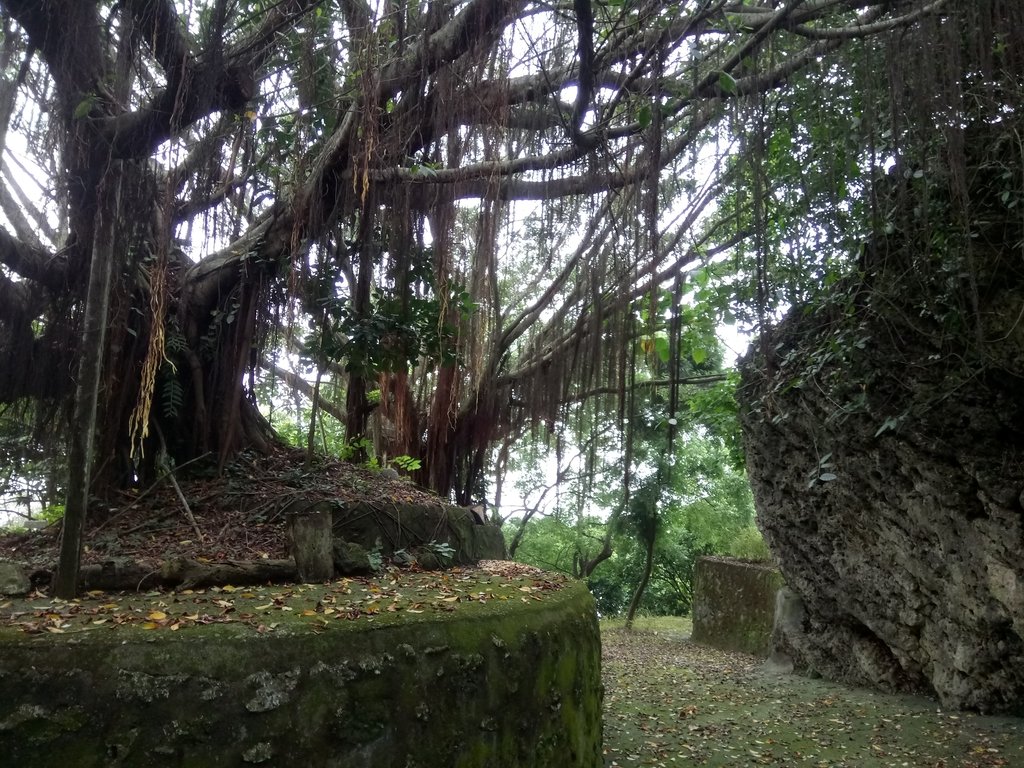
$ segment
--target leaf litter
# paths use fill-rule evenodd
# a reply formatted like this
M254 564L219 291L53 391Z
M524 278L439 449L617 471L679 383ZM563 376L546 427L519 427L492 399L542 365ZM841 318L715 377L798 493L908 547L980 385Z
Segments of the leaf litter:
M219 474L200 463L177 476L178 487L187 499L200 536L185 513L175 488L163 479L146 489L130 489L106 501L92 500L87 518L82 563L93 564L114 560L157 565L166 560L185 558L204 562L262 560L288 557L284 508L290 501L348 503L373 501L388 506L403 504L438 507L443 500L404 479L393 479L384 473L335 459L323 458L307 471L303 450L279 447L266 455L243 452ZM60 525L55 524L38 531L0 531L0 557L41 569L54 567L58 557Z
M292 584L251 587L226 586L138 593L111 593L93 590L72 601L50 597L45 591L36 591L22 599L9 598L0 602L0 628L11 628L31 635L103 632L131 628L146 631L176 631L212 624L238 624L262 633L275 631L286 621L290 629L303 624L312 632L322 632L338 621L379 621L390 616L454 612L466 604L543 601L546 594L562 588L568 580L561 576L498 561L483 561L476 566L435 571L389 566L373 577L343 578L320 584Z
M816 768L991 768L999 766L1024 766L1024 720L945 711L932 700L848 688L827 681L768 674L759 658L705 647L690 642L688 621L659 619L630 631L604 622L602 628L603 658L605 768L632 766L806 766Z

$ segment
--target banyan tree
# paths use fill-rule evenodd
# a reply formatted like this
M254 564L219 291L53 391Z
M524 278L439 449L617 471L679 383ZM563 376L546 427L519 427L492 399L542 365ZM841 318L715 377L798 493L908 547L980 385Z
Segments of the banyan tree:
M0 168L0 401L68 440L72 472L98 494L147 476L162 454L179 464L209 453L222 465L242 448L263 448L275 439L257 403L258 380L283 368L274 353L311 359L345 394L322 407L344 420L350 440L365 435L371 412L385 424L386 451L421 459L420 483L466 502L492 445L532 424L551 423L590 395L607 397L620 417L632 382L635 342L657 324L670 328L669 370L678 370L679 298L689 273L747 237L760 196L734 197L728 216L712 204L743 167L733 159L758 149L726 129L742 107L780 89L843 87L826 63L851 40L900 29L947 10L944 0L788 0L777 2L613 0L540 3L521 0L275 0L1 0Z

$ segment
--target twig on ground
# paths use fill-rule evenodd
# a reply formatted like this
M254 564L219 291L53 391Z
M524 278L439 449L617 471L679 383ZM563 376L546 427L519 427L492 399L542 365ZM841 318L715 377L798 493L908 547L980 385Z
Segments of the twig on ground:
M207 452L188 461L163 474L130 503L105 520L93 530L93 534L97 533L110 523L124 515L135 507L154 490L169 476L173 477L172 472L180 470L191 464L201 460L211 455L211 452Z
M166 444L159 424L154 422L155 431L159 441L159 452L157 456L157 466L165 475L172 485L181 503L187 518L201 543L204 538L186 499L173 473L175 468L170 467L167 458Z
M187 518L195 531L200 543L204 540L203 535L184 495L177 481L172 474L168 473L168 478L172 485L181 503Z

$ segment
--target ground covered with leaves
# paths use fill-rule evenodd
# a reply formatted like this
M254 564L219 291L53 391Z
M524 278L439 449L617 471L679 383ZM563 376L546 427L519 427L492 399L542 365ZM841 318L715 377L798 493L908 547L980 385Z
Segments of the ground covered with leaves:
M625 631L619 622L602 622L605 699L605 767L646 766L802 766L818 768L986 768L997 766L1024 766L1024 720L945 711L931 700L847 688L819 680L767 674L756 657L719 651L689 642L689 625L681 619L640 620L633 631Z
M304 452L282 447L270 454L243 453L220 473L212 460L182 468L171 476L165 475L142 489L132 489L112 498L91 503L86 524L83 564L97 563L112 559L149 563L181 557L207 561L229 560L242 561L287 557L284 508L293 500L354 502L372 499L388 503L438 505L441 499L403 478L396 479L388 473L322 457L307 465ZM37 531L0 531L0 558L46 568L56 563L59 541L59 523Z

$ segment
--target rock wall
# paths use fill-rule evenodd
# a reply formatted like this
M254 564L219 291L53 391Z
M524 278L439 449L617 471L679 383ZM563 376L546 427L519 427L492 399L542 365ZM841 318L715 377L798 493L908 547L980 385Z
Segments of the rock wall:
M512 768L596 768L602 764L600 641L593 601L583 584L575 583L538 601L489 601L440 617L405 617L391 623L337 622L317 633L306 627L263 634L239 625L211 625L155 635L132 627L70 635L29 635L0 628L0 754L4 768L93 768L117 766L235 766L261 764L277 768L345 766L372 768Z
M696 563L693 606L693 641L724 650L738 651L766 657L771 649L771 639L777 592L784 582L779 571L775 566L715 557L702 557Z
M934 693L948 707L1024 713L1024 396L1024 265L1020 260L1021 219L1011 223L997 205L982 215L980 205L968 247L948 232L942 255L931 250L935 232L925 244L902 229L865 247L863 273L838 284L812 306L794 308L780 324L754 344L742 364L741 419L759 523L789 585L802 602L799 621L791 621L779 640L799 668L857 684Z

